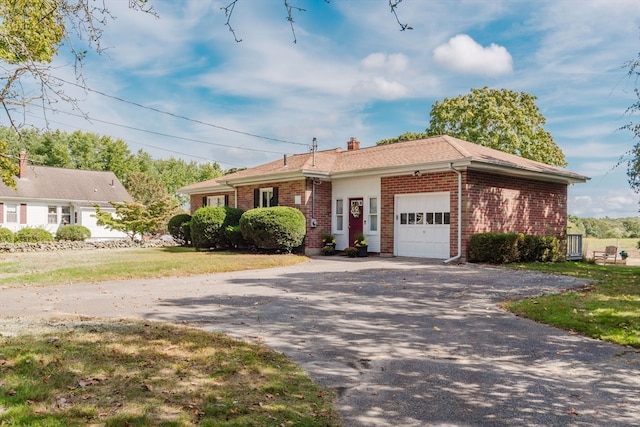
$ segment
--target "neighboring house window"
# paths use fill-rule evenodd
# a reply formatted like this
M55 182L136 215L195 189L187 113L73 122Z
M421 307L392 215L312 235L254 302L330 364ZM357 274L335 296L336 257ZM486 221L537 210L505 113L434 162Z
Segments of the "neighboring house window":
M378 232L378 219L377 198L372 196L369 200L369 231L374 232Z
M51 224L56 224L58 223L58 219L57 206L48 206L48 223Z
M335 207L336 219L336 231L343 231L343 217L344 219L343 211L343 201L342 199L338 199L337 198Z
M62 206L61 209L61 217L62 224L71 224L71 211L70 206Z
M254 191L254 208L261 207L267 207L278 206L278 187L271 187L269 188L256 188Z
M222 207L226 205L225 202L225 196L223 195L221 196L208 196L206 206L217 207Z
M6 222L9 223L17 223L18 221L18 216L17 205L15 204L7 204L5 205L6 215Z

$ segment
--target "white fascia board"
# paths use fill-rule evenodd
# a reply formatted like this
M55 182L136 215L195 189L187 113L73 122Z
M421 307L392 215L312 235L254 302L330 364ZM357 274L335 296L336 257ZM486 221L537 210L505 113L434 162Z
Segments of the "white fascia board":
M490 172L505 175L532 179L536 180L569 184L583 183L591 178L568 172L566 174L559 172L555 173L551 172L534 171L529 169L515 167L503 165L498 165L489 163L472 161L469 169Z
M355 171L348 171L332 174L330 178L348 178L370 176L379 176L383 177L405 175L411 175L418 171L422 173L428 173L450 171L452 166L457 169L463 169L469 166L470 162L457 160L459 161L447 162L424 163L420 164L404 165L390 168L388 167L375 168Z

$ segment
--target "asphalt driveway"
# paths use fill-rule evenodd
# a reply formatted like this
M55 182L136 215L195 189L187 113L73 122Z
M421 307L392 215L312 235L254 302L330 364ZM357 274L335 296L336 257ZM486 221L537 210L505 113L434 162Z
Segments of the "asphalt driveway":
M0 299L0 333L11 333L11 323L18 319L79 316L130 317L189 324L265 344L284 353L302 366L315 381L338 390L337 406L347 426L627 426L640 424L640 353L631 349L595 341L516 317L501 310L498 304L508 298L551 292L584 284L571 278L467 264L453 265L410 259L320 257L299 266L172 279L154 279L29 289L1 289Z

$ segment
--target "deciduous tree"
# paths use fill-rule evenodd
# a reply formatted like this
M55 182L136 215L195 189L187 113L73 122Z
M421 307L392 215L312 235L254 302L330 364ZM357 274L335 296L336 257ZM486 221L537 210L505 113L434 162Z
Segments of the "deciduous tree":
M520 93L505 89L496 90L485 87L480 89L472 89L470 93L453 98L445 98L442 102L438 101L432 107L430 114L430 123L424 134L416 134L421 137L445 134L543 163L559 166L567 166L564 155L551 136L543 127L546 121L535 103L536 97L524 92ZM403 136L396 139L385 140L378 143L399 142ZM415 134L405 134L405 138L412 136Z

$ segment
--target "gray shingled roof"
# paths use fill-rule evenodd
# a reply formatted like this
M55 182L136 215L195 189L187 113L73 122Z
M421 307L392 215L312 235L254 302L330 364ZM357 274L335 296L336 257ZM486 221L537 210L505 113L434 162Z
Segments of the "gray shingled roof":
M51 200L61 200L75 202L105 204L109 202L115 202L134 201L112 171L96 171L36 166L28 165L26 169L26 177L15 179L17 190L11 188L0 182L0 198L42 199Z

